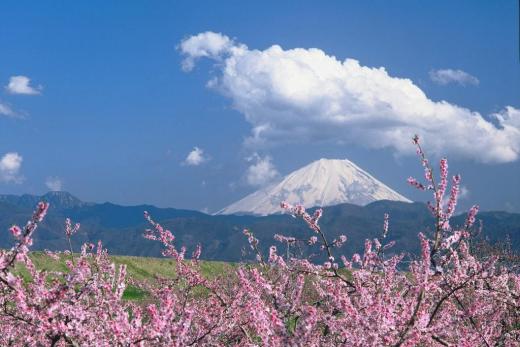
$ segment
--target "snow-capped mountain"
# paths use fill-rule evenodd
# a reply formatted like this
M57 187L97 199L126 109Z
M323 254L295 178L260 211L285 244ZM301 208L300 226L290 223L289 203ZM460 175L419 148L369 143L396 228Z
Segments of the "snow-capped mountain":
M257 191L230 205L215 214L242 214L265 215L280 213L280 202L285 201L294 204L299 202L307 208L318 206L322 207L346 203L350 203L358 205L365 205L376 200L391 200L409 202L411 201L393 190L378 180L349 160L327 159L320 159L287 175L280 181Z

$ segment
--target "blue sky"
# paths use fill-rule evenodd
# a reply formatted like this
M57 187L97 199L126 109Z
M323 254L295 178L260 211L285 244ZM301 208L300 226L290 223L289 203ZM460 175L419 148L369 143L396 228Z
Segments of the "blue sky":
M0 159L6 158L0 166L0 193L41 193L61 187L86 201L110 201L123 204L151 203L155 205L214 211L267 183L254 179L253 170L263 170L271 178L288 173L318 158L348 158L394 189L416 201L430 198L406 186L407 176L422 176L418 160L390 135L389 129L425 131L425 150L431 149L434 159L447 154L452 172L461 172L465 194L462 206L478 203L485 209L520 211L520 117L520 68L517 1L438 1L427 4L410 1L251 2L236 1L216 2L175 1L135 2L98 1L70 2L2 1L0 7ZM360 62L345 69L345 77L327 77L323 85L285 79L276 69L277 58L298 66L304 58L316 72L351 58ZM335 127L328 101L341 99L336 115L349 118L354 111L361 121ZM210 31L230 40L227 46L208 55L213 41L195 35ZM241 83L261 67L267 81L257 79L243 88ZM471 115L497 128L474 131ZM251 141L252 132L266 124L271 128L259 134L260 141ZM309 53L309 48L317 48L326 56L322 62ZM229 64L237 59L244 63L229 76ZM359 71L367 83L348 84ZM181 67L187 57L194 62L191 70ZM183 49L181 42L191 42L193 50ZM418 97L424 106L407 105ZM500 125L494 113L507 120ZM373 72L383 66L386 74ZM269 48L279 44L278 54ZM231 51L242 46L241 54ZM329 86L347 85L337 90Z

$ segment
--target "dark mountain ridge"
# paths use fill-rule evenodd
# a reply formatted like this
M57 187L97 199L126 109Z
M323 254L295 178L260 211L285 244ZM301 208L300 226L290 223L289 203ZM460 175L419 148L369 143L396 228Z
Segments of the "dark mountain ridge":
M285 246L276 242L272 237L278 233L307 240L312 234L303 221L287 215L271 215L263 217L228 215L208 215L201 212L170 208L160 208L150 205L124 206L108 203L85 203L66 192L53 192L42 196L24 195L0 195L0 248L10 248L14 241L7 230L13 224L24 225L37 202L41 200L50 202L51 206L47 217L35 234L33 250L65 250L67 246L63 231L63 224L66 217L82 224L80 231L73 237L73 246L77 251L82 243L102 241L111 254L146 256L159 256L162 248L160 243L144 239L141 234L148 227L143 217L143 211L148 211L153 218L172 231L179 246L184 245L191 251L200 242L203 247L202 258L216 260L237 261L251 258L247 241L241 230L249 228L260 241L261 248L266 251L269 246L275 244L285 252ZM397 241L392 252L418 252L419 244L417 234L432 232L433 218L425 204L381 200L362 206L347 203L324 208L324 216L319 224L330 239L344 234L349 238L341 252L348 256L356 252L362 252L365 239L372 239L381 236L384 212L390 214L390 231L387 239ZM480 212L477 218L483 222L483 236L493 241L510 238L513 248L520 250L520 214L498 211ZM464 225L465 213L452 218L452 226Z

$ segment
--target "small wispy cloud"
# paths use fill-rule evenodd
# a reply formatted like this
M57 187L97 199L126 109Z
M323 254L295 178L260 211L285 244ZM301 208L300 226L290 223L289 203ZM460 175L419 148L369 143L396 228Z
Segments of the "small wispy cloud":
M45 182L46 187L51 191L62 191L63 189L63 184L62 180L58 177L48 177Z
M185 160L183 163L186 165L191 166L197 166L207 161L207 157L205 157L204 152L203 150L197 147L194 147L192 151L190 151Z
M437 70L431 70L429 73L431 80L436 83L442 85L446 85L451 83L455 83L464 86L468 85L472 85L477 86L480 82L478 78L462 70L446 69L439 69Z
M459 199L467 199L469 197L470 193L469 189L466 187L461 185L459 195Z
M246 174L246 179L248 184L252 186L263 186L271 182L280 175L272 162L272 158L268 156L262 157L255 153L252 157L248 158L248 161L254 162L249 167Z
M20 183L23 181L23 177L19 174L21 167L23 159L18 153L14 152L10 152L5 154L0 160L0 181L7 183Z
M26 76L21 75L17 76L11 76L8 85L5 87L8 92L12 94L35 95L41 94L41 90L44 88L41 85L34 87L30 85L31 79Z
M0 116L15 117L18 115L13 111L9 105L0 102Z
M196 58L207 57L214 57L219 55L223 52L233 47L234 44L232 40L228 37L219 33L207 32L195 36L196 40L183 40L179 47L182 52L188 56L182 61L182 69L187 72L193 70Z

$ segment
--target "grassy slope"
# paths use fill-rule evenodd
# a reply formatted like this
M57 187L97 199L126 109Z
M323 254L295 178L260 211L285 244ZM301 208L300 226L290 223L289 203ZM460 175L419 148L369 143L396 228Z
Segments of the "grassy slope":
M127 276L139 281L153 281L156 276L167 278L175 276L175 261L165 258L140 257L130 256L111 256L112 261L117 265L123 264L127 266ZM38 269L49 271L67 271L65 264L65 260L71 256L62 255L59 260L54 260L42 252L31 252L31 258ZM236 264L217 261L201 261L201 266L202 274L210 278L228 273L236 266ZM132 286L128 286L124 294L124 298L130 300L141 300L145 298L147 294ZM27 278L27 273L25 269L18 267L17 271Z

